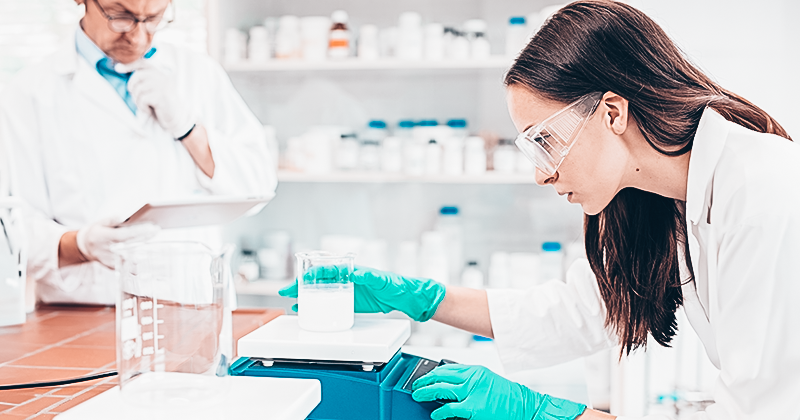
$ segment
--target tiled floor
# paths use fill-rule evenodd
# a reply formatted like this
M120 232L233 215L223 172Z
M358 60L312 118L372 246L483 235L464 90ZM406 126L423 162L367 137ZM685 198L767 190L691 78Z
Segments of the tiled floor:
M64 379L115 370L115 312L113 307L43 306L29 316L27 322L21 326L0 327L0 385ZM115 386L116 376L69 386L0 391L0 419L52 419L58 414ZM242 336L282 314L282 310L245 309L234 312L233 325L234 343Z

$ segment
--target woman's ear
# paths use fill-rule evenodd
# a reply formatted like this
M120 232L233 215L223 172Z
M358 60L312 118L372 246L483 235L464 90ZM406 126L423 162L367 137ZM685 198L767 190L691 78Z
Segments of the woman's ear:
M622 135L627 129L629 115L628 114L628 101L620 96L612 92L606 92L603 96L600 109L602 109L606 114L604 120L609 128L617 135Z

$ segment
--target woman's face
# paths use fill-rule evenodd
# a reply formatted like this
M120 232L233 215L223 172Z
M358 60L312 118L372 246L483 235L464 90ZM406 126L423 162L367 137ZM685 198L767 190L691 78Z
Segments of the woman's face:
M611 110L605 103L606 94L578 137L574 145L554 175L548 176L536 169L536 182L540 185L552 185L559 195L566 195L569 202L580 204L586 214L595 215L604 209L622 187L623 177L629 152L620 136L613 131ZM512 85L507 88L507 101L511 117L518 131L521 132L541 122L562 109L569 104L546 99L519 85Z

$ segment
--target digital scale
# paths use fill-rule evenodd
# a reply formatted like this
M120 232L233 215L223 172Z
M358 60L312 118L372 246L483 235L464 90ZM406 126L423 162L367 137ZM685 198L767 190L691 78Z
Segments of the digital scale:
M400 349L410 335L410 322L405 320L356 317L354 326L350 330L339 332L312 332L299 329L297 316L283 315L241 338L238 343L238 353L241 357L233 363L230 369L233 376L318 379L322 386L322 401L307 418L311 420L347 420L354 419L399 420L429 420L432 411L442 406L443 402L418 403L412 399L412 383L441 364L454 363L448 360L436 361L402 353Z

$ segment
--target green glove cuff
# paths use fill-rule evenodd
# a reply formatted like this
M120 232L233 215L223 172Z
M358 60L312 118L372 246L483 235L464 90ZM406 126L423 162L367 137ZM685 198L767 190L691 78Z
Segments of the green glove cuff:
M419 295L423 298L417 302L423 302L428 304L424 307L418 308L414 308L408 312L404 311L407 315L416 321L423 322L430 320L434 315L440 304L445 299L446 290L445 286L433 280L427 279L410 280L416 283L416 287L408 292Z
M557 398L544 394L544 399L539 406L532 420L573 420L579 416L585 411L586 407L585 405L567 400Z

